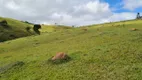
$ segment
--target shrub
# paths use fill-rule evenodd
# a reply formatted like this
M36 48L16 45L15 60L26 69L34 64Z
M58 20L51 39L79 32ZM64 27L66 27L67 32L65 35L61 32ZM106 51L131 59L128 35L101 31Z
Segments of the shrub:
M9 26L7 21L5 20L4 20L0 22L0 26L1 26L6 29L11 29L10 26Z
M27 32L30 32L31 27L26 27Z
M2 20L0 23L0 24L5 26L6 25L8 24L6 20Z
M41 29L41 25L37 24L35 25L34 25L33 29L36 33L40 35L40 33L39 29Z

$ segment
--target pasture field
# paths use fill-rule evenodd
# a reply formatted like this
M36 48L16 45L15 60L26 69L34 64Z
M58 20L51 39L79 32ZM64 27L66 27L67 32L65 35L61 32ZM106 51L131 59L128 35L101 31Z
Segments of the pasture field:
M142 20L132 20L130 21L124 21L120 22L110 23L80 27L76 28L62 27L58 27L53 25L51 26L44 25L41 31L41 35L34 35L3 42L0 43L0 80L142 80ZM58 64L52 64L47 61L58 52L64 52L68 54L71 58L71 60L67 62ZM135 27L138 30L130 30Z

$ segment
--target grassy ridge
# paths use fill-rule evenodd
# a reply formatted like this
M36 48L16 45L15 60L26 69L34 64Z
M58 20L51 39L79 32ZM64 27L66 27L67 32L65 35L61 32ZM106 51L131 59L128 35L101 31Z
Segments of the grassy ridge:
M87 29L87 31L82 30L82 28L60 29L54 32L52 32L56 29L52 27L54 26L49 27L45 27L41 31L45 34L43 34L39 36L33 36L27 37L5 42L4 43L0 43L0 70L5 69L4 67L10 64L13 64L18 61L21 61L21 63L25 63L21 66L17 66L13 68L13 66L4 72L0 74L0 79L3 80L59 80L141 80L142 78L142 42L142 21L140 20L135 20L133 21L129 21L125 22L125 26L123 26L124 22L106 24L100 25L94 25L87 27L82 27ZM47 60L56 54L58 52L66 52L72 59L72 60L66 63L60 64L57 65L48 63ZM139 30L135 31L131 31L131 28L136 28ZM51 32L53 33L50 33L46 32L46 30Z

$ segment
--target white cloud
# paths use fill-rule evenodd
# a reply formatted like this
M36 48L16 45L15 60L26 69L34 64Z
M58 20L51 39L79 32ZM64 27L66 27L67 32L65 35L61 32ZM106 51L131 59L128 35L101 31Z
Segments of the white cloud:
M122 13L114 13L110 16L107 18L101 18L103 19L93 21L93 20L86 23L87 24L95 24L103 23L107 22L105 23L109 22L113 22L126 20L135 19L136 17L136 13L128 12L124 12Z
M123 4L125 9L133 10L137 8L142 7L142 0L123 0Z
M113 13L113 15L107 19L109 20L107 21L119 21L124 20L135 19L136 17L136 13L126 12L122 12L124 13Z
M14 3L16 2L12 1L8 3L7 2L6 7L12 10L18 10L20 8Z
M42 23L53 24L55 23L69 25L84 25L100 23L112 21L116 21L120 20L131 19L134 15L130 13L113 13L110 8L108 3L104 2L100 2L100 0L0 0L0 16L9 17L21 20L24 20L36 23ZM129 17L126 16L129 15Z

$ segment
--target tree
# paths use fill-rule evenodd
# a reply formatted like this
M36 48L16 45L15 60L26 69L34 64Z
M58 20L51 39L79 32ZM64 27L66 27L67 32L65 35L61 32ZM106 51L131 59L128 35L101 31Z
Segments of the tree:
M136 19L140 19L141 18L140 13L137 13L137 15Z
M41 25L37 24L35 24L33 28L33 29L36 33L40 35L40 33L39 29L41 29Z

